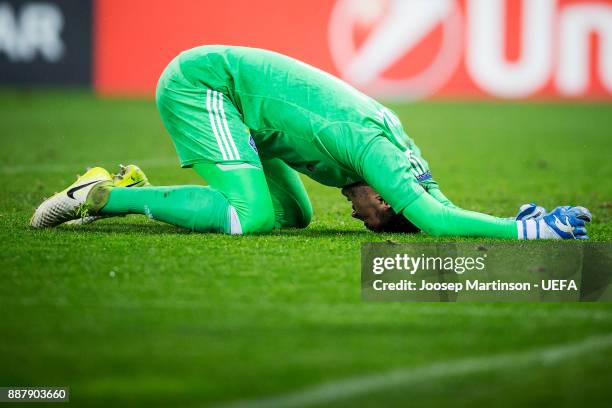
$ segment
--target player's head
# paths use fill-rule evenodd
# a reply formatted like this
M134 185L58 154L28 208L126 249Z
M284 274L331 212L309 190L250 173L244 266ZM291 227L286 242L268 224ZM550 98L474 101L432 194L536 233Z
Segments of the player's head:
M370 230L376 232L415 232L419 230L403 216L396 213L384 199L378 193L365 183L355 183L343 188L342 192L352 204L352 216L363 221L365 226Z

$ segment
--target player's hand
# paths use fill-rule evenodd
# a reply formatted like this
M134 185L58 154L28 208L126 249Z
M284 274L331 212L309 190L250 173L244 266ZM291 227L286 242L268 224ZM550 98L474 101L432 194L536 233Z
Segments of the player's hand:
M585 240L589 238L587 234L586 223L592 221L592 216L588 209L580 206L563 206L558 207L538 221L543 228L540 234L540 238L545 239L576 239Z
M531 219L535 220L539 220L547 214L547 210L545 208L534 203L527 203L529 204L524 204L520 206L519 210L515 219L517 221L529 220Z

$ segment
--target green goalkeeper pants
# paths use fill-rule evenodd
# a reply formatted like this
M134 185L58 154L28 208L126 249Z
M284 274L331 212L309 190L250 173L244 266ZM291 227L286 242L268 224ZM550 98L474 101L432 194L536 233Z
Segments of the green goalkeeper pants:
M143 187L138 189L114 188L111 192L107 203L100 213L108 215L136 213L146 215L151 218L200 232L248 233L267 232L274 228L293 227L303 228L309 224L312 216L312 208L305 189L297 173L280 159L260 160L254 141L239 112L227 95L215 90L195 85L182 75L177 57L165 70L159 81L156 94L156 102L163 122L175 145L182 167L192 167L207 182L208 186Z
M297 173L279 159L264 160L261 167L246 163L226 165L207 162L194 163L193 168L209 185L205 187L196 185L159 187L125 188L113 188L107 203L99 213L104 215L145 214L150 218L200 232L219 232L241 234L267 232L275 228L295 227L304 228L309 224L312 216L312 207L305 189Z

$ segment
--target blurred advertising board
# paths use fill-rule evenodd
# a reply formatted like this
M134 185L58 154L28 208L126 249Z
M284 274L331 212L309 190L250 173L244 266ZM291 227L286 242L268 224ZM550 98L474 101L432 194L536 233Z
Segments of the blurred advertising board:
M227 0L220 2L205 0L92 0L35 1L0 0L0 83L90 83L102 94L152 95L159 75L167 63L182 50L205 44L229 44L267 48L298 58L338 76L371 95L385 99L408 100L431 98L567 99L612 100L612 0L258 0ZM93 63L90 44L93 39Z
M89 86L91 82L92 62L92 2L85 0L12 0L8 1L0 0L0 84L25 86L36 85L66 85Z
M370 94L387 99L464 98L556 99L561 98L612 99L612 0L320 0L298 1L274 0L228 0L221 2L194 0L163 1L159 0L97 0L95 87L102 93L153 93L158 75L168 61L183 49L203 44L237 44L272 49L306 61L344 79Z

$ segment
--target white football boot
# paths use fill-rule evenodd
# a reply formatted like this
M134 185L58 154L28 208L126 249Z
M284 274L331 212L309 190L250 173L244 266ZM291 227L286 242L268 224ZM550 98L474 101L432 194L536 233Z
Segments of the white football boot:
M45 200L35 211L30 221L30 225L35 228L40 228L53 227L61 224L67 221L86 217L97 212L105 205L108 198L109 192L113 185L112 177L108 171L100 167L95 167L90 169L83 175L78 177L76 181L61 192L54 195L50 198Z
M132 164L126 165L128 166L119 165L120 169L119 173L112 175L113 185L116 187L125 187L129 188L136 187L150 186L148 179L144 172L137 166ZM86 225L98 220L105 218L105 216L92 215L65 222L69 225Z

